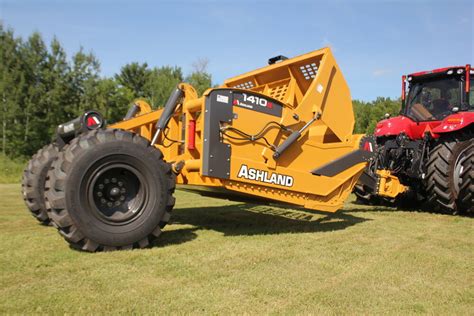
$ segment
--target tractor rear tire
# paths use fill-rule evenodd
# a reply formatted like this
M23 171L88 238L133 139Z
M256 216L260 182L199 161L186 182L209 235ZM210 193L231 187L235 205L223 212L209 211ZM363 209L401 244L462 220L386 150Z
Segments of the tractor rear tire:
M462 155L470 143L462 137L457 137L453 134L440 139L437 145L431 150L427 166L426 187L428 204L437 212L452 214L457 214L460 210L457 204L457 199L459 191L459 175L456 171L456 167Z
M465 152L465 158L462 164L461 182L459 194L459 202L461 212L469 214L474 214L474 140L471 140L469 146Z
M40 149L29 161L25 170L24 171L22 179L22 195L26 205L31 213L42 225L50 225L50 220L47 213L44 194L47 173L53 161L58 156L58 147L54 144L49 144Z
M107 129L92 131L75 139L61 152L48 173L49 179L46 184L46 196L49 207L48 212L53 224L73 248L91 252L124 249L143 248L149 246L161 233L161 229L167 224L175 201L173 194L175 187L175 177L169 164L164 162L162 153L141 136L127 131Z

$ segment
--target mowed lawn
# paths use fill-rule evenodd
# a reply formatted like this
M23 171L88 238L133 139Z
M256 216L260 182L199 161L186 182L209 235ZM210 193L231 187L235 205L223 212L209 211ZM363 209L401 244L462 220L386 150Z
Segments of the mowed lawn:
M263 314L271 313L390 314L421 313L448 314L474 314L474 267L473 218L458 217L362 206L348 203L342 211L331 215L264 205L254 205L207 198L184 192L176 192L177 202L172 221L154 247L150 249L91 254L72 250L53 228L41 226L28 214L21 198L19 184L0 184L0 313L122 313Z

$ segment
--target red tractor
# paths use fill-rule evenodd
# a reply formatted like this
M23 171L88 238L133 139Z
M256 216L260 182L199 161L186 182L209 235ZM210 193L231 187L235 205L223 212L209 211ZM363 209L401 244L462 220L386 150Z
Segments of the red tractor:
M447 213L474 213L474 87L474 72L469 65L436 69L431 71L418 72L402 77L402 108L399 116L391 118L387 114L385 119L377 124L374 135L363 140L361 145L364 149L376 152L355 189L359 201L366 203L376 203L389 200L378 195L378 174L383 170L389 171L403 185L407 187L403 200L422 203L424 207L432 211Z

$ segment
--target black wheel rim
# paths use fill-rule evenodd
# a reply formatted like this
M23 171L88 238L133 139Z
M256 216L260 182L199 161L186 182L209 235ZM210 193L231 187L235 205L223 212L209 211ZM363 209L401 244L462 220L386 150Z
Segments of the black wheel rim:
M122 163L107 163L97 167L88 179L88 203L95 216L102 221L109 224L123 224L134 220L141 213L147 200L148 192L145 179L142 173L132 166Z

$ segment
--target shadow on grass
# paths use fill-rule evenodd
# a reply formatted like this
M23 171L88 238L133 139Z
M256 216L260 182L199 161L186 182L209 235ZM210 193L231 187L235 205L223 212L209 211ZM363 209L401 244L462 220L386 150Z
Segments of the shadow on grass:
M384 201L379 202L379 204L372 204L368 205L362 202L355 201L345 207L343 211L352 213L375 212L394 212L417 213L423 213L441 215L452 216L456 216L464 218L473 218L474 214L468 213L454 213L445 211L445 212L437 210L430 206L426 203L418 202L419 201L401 200L403 201L392 202L392 203Z
M172 245L176 245L191 241L198 237L195 232L199 228L184 228L180 229L168 231L165 230L162 234L152 245L152 247L164 247Z
M175 210L171 219L171 224L192 225L194 228L184 233L183 238L188 240L192 234L195 238L195 231L201 229L218 231L222 233L226 236L257 235L289 233L324 232L342 230L365 221L366 219L341 212L328 214L324 213L305 210L298 211L293 209L278 208L270 206L246 204L238 204L229 206L184 208ZM167 236L174 231L163 233L163 241L158 242L159 246L173 243L173 238L178 244L182 242L179 232L172 236Z

